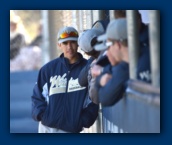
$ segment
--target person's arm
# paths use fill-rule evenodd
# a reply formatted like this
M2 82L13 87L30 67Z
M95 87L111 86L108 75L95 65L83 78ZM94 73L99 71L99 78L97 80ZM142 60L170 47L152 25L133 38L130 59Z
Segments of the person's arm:
M98 77L103 71L103 67L102 67L98 65L95 65L91 67L91 76L94 78Z
M90 98L91 99L93 103L98 104L99 104L98 97L98 91L96 87L95 86L96 78L92 78L90 82L89 94Z
M81 86L87 86L88 85L88 81L87 77L88 75L88 71L89 65L86 65L81 71L78 77L78 81Z
M87 79L88 75L88 70L90 69L90 65L93 60L94 59L90 58L87 63L87 64L81 71L78 77L78 81L81 86L88 86L88 77Z
M91 99L95 104L99 104L98 91L98 87L95 85L97 85L96 80L101 80L98 78L103 78L101 77L105 75L106 74L107 76L107 72L109 74L111 74L111 67L112 66L108 65L104 67L100 67L102 66L95 65L91 70L91 75L92 73L93 77L90 82L89 94ZM104 81L108 81L109 79L107 78L105 79L104 80ZM106 83L108 82L104 82L104 84Z
M105 86L101 87L101 86L99 83L99 101L103 106L108 106L112 105L118 101L122 96L125 90L125 88L124 86L127 80L129 79L129 75L128 64L122 64L117 65L117 66L113 68L112 78L109 80ZM100 79L102 78L99 78L99 82L100 83Z
M45 78L42 73L40 69L40 71L38 77L37 82L34 87L33 91L33 95L31 96L32 102L32 118L36 121L40 121L47 106L48 98L48 91L47 82L46 84L44 80Z

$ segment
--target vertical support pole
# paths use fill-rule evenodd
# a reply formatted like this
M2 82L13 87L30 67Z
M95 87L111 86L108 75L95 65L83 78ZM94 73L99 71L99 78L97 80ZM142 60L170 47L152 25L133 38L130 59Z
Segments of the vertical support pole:
M129 56L130 66L129 64L130 68L130 79L136 79L137 77L136 71L137 67L138 60L139 48L138 31L139 33L138 28L138 24L137 20L136 11L134 10L127 10L127 24L128 38L128 42Z
M158 87L160 86L160 17L159 10L150 10L149 13L149 18L150 22L149 27L150 46L151 65L151 70L152 84L153 86Z
M94 22L93 21L93 10L90 10L90 15L91 19L90 17L91 21L90 19L91 23L91 26L92 26ZM90 28L91 28L92 27L90 27Z
M100 102L99 107L99 113L100 127L100 131L98 132L103 133L103 123L102 119L103 121L102 112L102 106Z
M106 18L106 10L99 10L99 20L107 19Z
M115 12L114 11L116 10L109 10L110 20L116 19L115 18L114 14Z
M79 10L79 25L80 27L79 28L80 32L83 31L83 22L82 17L83 19L82 14L82 10Z
M48 27L49 29L49 22L48 24L49 19L48 21L49 16L48 14L48 10L42 10L41 12L42 16L43 30L43 36L42 51L42 65L43 65L49 61L50 60L49 51L49 44L50 46L49 41L49 31Z
M49 40L50 44L49 45L50 59L56 59L54 58L58 57L57 52L57 35L56 28L57 30L56 25L56 16L55 18L56 13L55 12L57 11L53 10L49 10L48 12L49 14L49 19L48 24L49 22L49 29L48 27L49 31Z

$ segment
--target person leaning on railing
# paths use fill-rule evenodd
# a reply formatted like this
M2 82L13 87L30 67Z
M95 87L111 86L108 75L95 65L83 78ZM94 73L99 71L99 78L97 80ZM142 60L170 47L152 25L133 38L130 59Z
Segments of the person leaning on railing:
M102 76L97 78L97 86L99 89L99 101L103 106L107 106L112 105L118 101L122 97L126 87L126 83L129 78L129 66L128 68L129 60L128 52L127 31L127 22L126 18L118 18L120 19L112 20L110 23L107 28L106 34L103 35L98 37L99 42L100 41L106 41L105 46L107 47L105 47L107 51L107 56L112 66L112 74L105 74ZM139 58L137 69L137 76L142 73L142 74L146 72L150 71L150 65L149 61L150 61L149 55L149 51L145 51L148 49L146 46L140 45L140 50L144 49L144 51L141 51ZM145 79L145 78L138 77L137 79L141 80L142 81L150 82L149 78ZM94 48L97 50L102 50L101 48L97 47Z

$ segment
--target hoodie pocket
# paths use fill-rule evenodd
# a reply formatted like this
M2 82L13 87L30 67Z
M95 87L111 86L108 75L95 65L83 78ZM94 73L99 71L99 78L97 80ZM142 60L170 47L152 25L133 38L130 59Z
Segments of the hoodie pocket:
M48 114L49 115L48 111L49 113L48 109L49 111L48 107L47 107L41 119L41 123L44 125L49 126L50 124L50 122L48 118L49 118Z

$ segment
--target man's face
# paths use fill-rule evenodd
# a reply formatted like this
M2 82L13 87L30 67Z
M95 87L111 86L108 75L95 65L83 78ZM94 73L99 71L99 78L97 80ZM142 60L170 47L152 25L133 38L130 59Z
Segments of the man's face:
M70 60L75 59L73 58L77 57L77 53L78 47L77 41L64 41L66 42L61 42L63 43L58 44L60 48L64 54L64 57L69 59Z
M117 54L116 50L116 46L117 47L115 43L117 42L112 42L114 43L110 46L109 47L107 51L107 55L110 62L112 66L115 66L118 62L116 56L117 58L116 54L117 56L116 52ZM108 39L107 42L110 42Z

